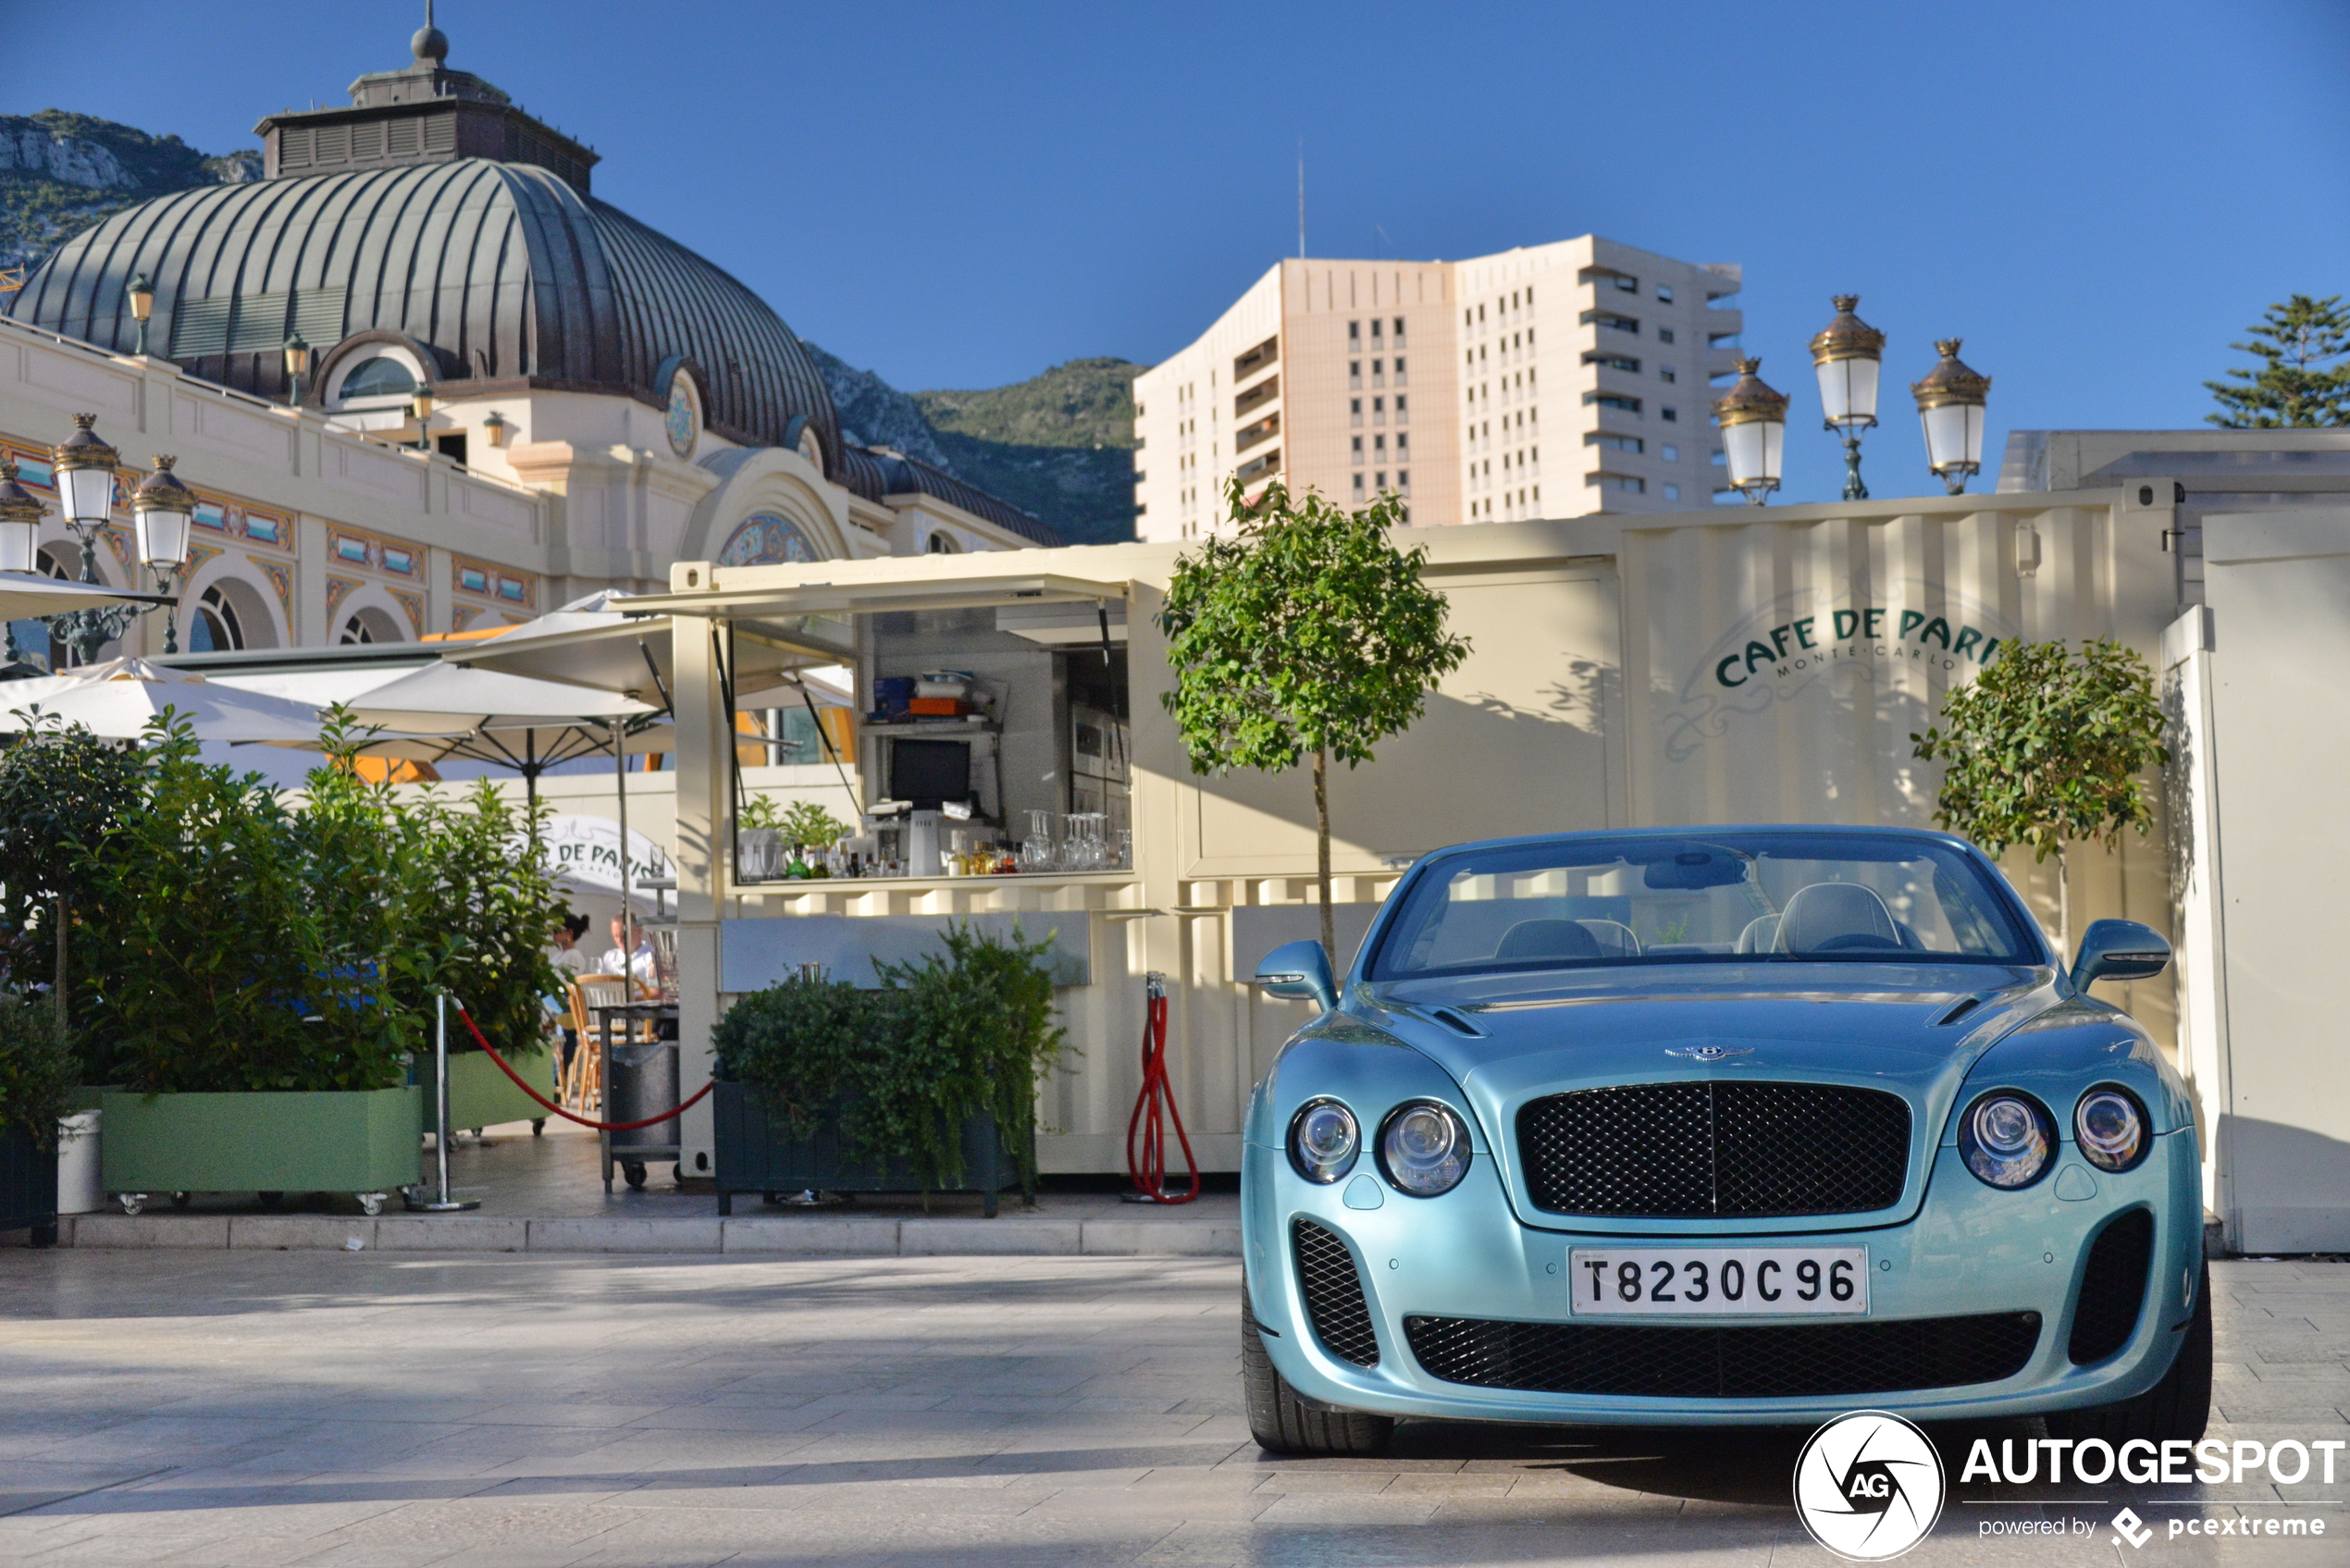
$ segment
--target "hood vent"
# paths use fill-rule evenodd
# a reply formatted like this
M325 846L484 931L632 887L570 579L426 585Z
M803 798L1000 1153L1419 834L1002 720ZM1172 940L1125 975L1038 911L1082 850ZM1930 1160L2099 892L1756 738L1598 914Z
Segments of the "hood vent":
M1948 1027L1955 1024L1969 1016L1982 1005L1983 997L1971 996L1962 999L1935 1021L1934 1028Z
M1476 1027L1463 1015L1450 1008L1437 1008L1431 1010L1429 1016L1455 1032L1469 1038L1486 1038L1485 1031Z

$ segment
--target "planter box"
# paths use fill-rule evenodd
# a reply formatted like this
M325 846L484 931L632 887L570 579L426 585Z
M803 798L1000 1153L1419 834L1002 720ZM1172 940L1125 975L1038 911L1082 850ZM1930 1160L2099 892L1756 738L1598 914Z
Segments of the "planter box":
M57 1237L57 1157L54 1149L43 1151L29 1133L18 1126L0 1131L0 1231L29 1229L32 1246L53 1246Z
M524 1093L484 1052L475 1050L453 1054L449 1057L451 1086L451 1130L457 1131L477 1131L486 1127L525 1120L541 1124L550 1113ZM554 1098L552 1051L541 1044L525 1050L502 1053L514 1071L550 1098ZM415 1076L423 1095L421 1114L423 1129L433 1130L436 1117L433 1057L425 1054L415 1065Z
M772 1120L755 1093L742 1083L720 1080L713 1089L716 1159L715 1184L721 1215L731 1215L734 1193L817 1191L886 1192L919 1191L922 1186L906 1161L847 1165L841 1157L838 1112L820 1119L805 1140L792 1136L787 1121ZM959 1185L933 1191L983 1193L984 1215L996 1216L1000 1192L1020 1186L1020 1164L1013 1152L1002 1146L993 1117L983 1114L968 1119L961 1130L964 1178Z
M371 1092L259 1092L147 1095L110 1091L103 1099L102 1173L105 1189L113 1193L201 1191L350 1191L366 1198L419 1180L422 1091L407 1086Z

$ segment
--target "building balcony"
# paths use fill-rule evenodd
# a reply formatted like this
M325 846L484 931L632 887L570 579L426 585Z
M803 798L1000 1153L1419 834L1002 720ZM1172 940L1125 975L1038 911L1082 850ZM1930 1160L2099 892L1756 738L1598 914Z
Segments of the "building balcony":
M1249 388L1235 399L1233 406L1234 416L1238 419L1280 395L1280 377L1273 376Z

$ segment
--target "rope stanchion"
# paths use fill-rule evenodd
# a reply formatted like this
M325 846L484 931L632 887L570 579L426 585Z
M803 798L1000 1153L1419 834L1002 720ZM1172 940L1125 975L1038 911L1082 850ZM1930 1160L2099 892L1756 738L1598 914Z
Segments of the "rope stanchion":
M1131 1117L1126 1140L1131 1179L1135 1189L1124 1200L1171 1205L1190 1203L1201 1193L1201 1174L1171 1091L1166 1067L1169 998L1163 980L1156 972L1146 977L1146 1009L1143 1045L1143 1085ZM1178 1192L1167 1188L1165 1120L1170 1120L1191 1172L1188 1191Z
M709 1094L715 1082L708 1083L678 1105L659 1115L631 1122L608 1122L579 1116L540 1094L497 1053L462 1004L457 1005L458 1014L489 1059L531 1099L555 1116L593 1130L607 1131L634 1130L674 1119Z

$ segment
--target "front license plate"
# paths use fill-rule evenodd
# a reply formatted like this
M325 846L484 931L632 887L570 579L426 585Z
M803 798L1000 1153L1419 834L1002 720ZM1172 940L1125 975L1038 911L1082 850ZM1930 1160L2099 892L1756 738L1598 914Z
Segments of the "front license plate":
M1574 1315L1860 1315L1868 1311L1869 1266L1866 1247L1809 1248L1577 1248L1570 1249L1570 1308Z

